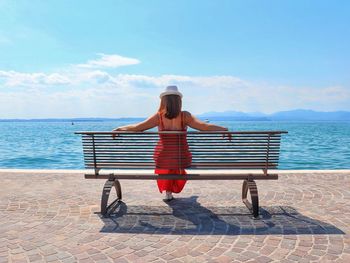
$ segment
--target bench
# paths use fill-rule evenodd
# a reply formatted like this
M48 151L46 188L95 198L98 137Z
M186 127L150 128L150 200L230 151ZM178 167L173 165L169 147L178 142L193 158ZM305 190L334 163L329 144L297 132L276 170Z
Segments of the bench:
M277 169L279 160L281 135L288 132L282 131L206 132L178 132L174 131L152 132L105 132L83 131L75 133L81 135L82 139L85 167L92 171L84 175L86 179L107 179L102 192L101 205L101 214L107 216L122 199L121 185L119 179L138 180L175 179L198 180L243 180L242 193L242 200L255 218L259 217L259 203L258 192L255 180L278 180L278 174L274 170L271 174L268 169ZM153 155L160 136L167 136L171 135L173 145L179 145L185 135L192 157L192 162L186 169L187 175L172 174L168 175L157 175L153 173L156 166ZM181 163L181 153L171 146L171 152L167 154ZM117 199L107 204L112 187L116 189ZM249 191L251 201L247 200ZM229 133L232 137L228 138Z

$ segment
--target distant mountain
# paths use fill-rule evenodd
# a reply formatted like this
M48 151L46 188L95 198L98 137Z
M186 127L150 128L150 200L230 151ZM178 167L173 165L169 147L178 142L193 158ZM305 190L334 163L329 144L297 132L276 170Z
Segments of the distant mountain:
M234 120L238 121L243 120L248 120L277 121L277 120L296 121L346 121L350 120L350 112L344 111L326 112L312 111L314 110L296 109L298 110L284 111L278 112L271 114L266 114L258 112L251 113L247 113L235 111L215 112L209 112L198 115L198 117L202 119L215 120Z

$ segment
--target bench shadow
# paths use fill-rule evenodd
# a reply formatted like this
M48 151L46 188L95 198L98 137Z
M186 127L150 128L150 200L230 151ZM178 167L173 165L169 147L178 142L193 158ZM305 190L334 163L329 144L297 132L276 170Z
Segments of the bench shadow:
M163 206L129 206L122 202L117 203L109 217L105 218L100 213L99 215L104 224L100 232L119 233L136 233L159 234L198 235L280 235L289 235L308 234L312 235L323 234L346 234L335 226L300 214L297 210L289 206L282 206L260 207L260 219L254 219L245 206L235 207L205 207L197 202L198 196L193 196L188 198L177 198L167 203Z

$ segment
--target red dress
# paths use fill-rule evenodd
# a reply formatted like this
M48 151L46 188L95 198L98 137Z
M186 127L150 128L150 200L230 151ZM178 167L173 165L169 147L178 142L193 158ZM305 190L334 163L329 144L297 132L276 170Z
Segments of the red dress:
M154 156L153 156L156 166L155 170L155 174L161 175L164 174L186 174L185 168L191 167L192 155L190 152L187 141L186 134L159 134L159 140L155 148ZM169 191L175 193L180 193L185 185L186 180L157 180L157 184L160 192ZM162 116L159 112L159 117L160 123L158 127L159 131L164 131L164 126ZM184 124L183 118L183 114L181 111L181 131L186 131L187 129Z

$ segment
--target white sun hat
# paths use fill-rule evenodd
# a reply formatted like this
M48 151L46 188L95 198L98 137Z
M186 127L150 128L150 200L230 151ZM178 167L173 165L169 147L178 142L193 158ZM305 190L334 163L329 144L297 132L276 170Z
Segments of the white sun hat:
M173 85L171 85L166 87L165 91L160 94L160 98L161 98L166 95L177 95L181 97L182 98L183 96L181 92L179 92L177 86Z

